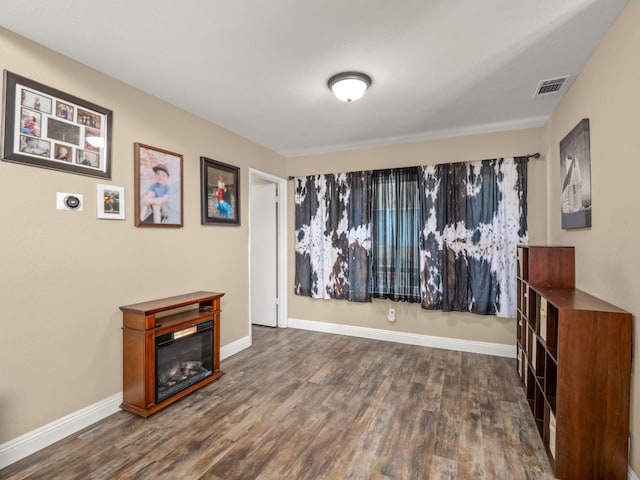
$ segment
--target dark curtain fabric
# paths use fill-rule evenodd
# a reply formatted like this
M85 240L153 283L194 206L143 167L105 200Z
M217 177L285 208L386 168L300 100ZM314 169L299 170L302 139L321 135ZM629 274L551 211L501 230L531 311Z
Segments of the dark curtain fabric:
M349 301L364 302L371 302L371 293L369 287L371 239L371 182L372 176L371 172L348 172L347 177L347 183L349 187L349 197L347 205L348 237L348 283L349 287L347 297Z
M374 298L384 298L397 301L420 302L420 266L418 245L421 225L420 208L419 181L420 172L419 167L406 168L374 171L372 181L372 206L371 293Z
M493 314L505 317L515 316L516 295L515 270L516 247L520 243L527 243L526 207L527 157L452 164L442 164L424 167L421 174L423 211L422 220L424 227L420 240L421 256L422 307L429 309L441 309L445 311L467 311L479 314Z
M311 255L312 245L310 225L313 219L317 219L319 212L319 204L316 186L319 176L310 176L294 179L295 185L295 278L295 294L314 297L318 294L318 283L317 274L312 270ZM313 246L314 253L318 252L319 246L317 242Z
M421 233L421 246L423 262L421 275L422 307L429 309L440 309L444 311L465 311L469 304L468 266L465 255L459 255L468 235L465 228L467 213L467 163L453 163L423 167L422 184L421 192L423 196L422 223L426 226Z
M371 241L370 226L370 192L371 172L351 172L343 174L334 174L300 177L295 178L295 197L296 213L295 218L296 256L295 293L316 298L332 298L363 302L370 301L368 274Z
M420 233L420 243L421 267L420 278L422 307L428 309L442 309L443 277L442 272L443 250L442 233L444 229L444 218L440 197L443 170L436 166L422 167L421 185L420 189L421 201L421 216L423 228Z
M513 317L516 309L516 246L527 243L527 157L395 169L299 177L295 179L296 245L295 293L316 298L334 298L360 302L370 301L372 297L421 303L423 308Z

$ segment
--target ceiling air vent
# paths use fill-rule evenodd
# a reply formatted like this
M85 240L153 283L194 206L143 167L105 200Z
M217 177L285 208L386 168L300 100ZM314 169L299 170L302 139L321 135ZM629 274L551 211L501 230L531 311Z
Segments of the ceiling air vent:
M561 91L567 82L571 75L566 76L540 81L538 85L534 94L533 99L534 99L557 93Z

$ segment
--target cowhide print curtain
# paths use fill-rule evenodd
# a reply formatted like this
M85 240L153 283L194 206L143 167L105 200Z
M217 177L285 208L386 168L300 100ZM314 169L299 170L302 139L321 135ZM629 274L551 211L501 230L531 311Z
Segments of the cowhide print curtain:
M371 246L370 204L371 194L371 172L348 172L350 173L320 175L294 178L296 211L295 220L296 251L295 294L317 298L333 298L361 302L370 301L369 282L369 262Z
M299 177L295 179L296 239L295 293L316 298L335 298L361 302L370 301L372 296L404 301L421 301L423 308L497 315L503 317L514 317L516 302L516 246L528 243L526 219L527 157L450 164L442 164L395 170L418 173L418 195L412 195L406 188L411 182L393 180L393 188L389 188L390 171L357 172ZM420 219L417 246L413 253L399 256L389 250L372 262L372 241L385 244L385 236L393 234L394 239L411 237L412 215L419 212ZM380 212L394 209L400 220L402 236L385 223L391 219L391 214L379 216ZM374 177L382 182L375 189L386 192L383 197L372 193ZM417 276L412 266L416 255L419 259ZM419 208L405 199L417 197ZM408 273L399 280L393 276L400 272ZM376 215L376 227L372 228L372 215ZM387 196L395 190L395 200ZM405 191L394 186L402 184ZM377 282L382 278L383 289Z
M468 311L480 314L494 314L501 317L514 317L516 310L516 245L528 242L526 220L527 156L513 159L500 159L451 164L441 164L422 167L422 214L423 226L420 242L422 308L448 311Z

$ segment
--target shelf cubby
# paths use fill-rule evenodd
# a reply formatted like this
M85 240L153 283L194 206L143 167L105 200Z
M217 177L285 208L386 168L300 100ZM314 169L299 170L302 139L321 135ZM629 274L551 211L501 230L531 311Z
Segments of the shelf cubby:
M539 311L538 309L539 297L534 290L528 288L528 305L527 310L529 314L528 316L528 320L530 324L536 333L538 332L538 323Z
M545 343L549 351L555 360L557 357L557 345L558 323L558 308L551 304L547 304L546 322L547 322Z
M536 358L536 376L544 387L545 382L545 378L546 362L547 353L542 343L539 341L535 350Z
M553 357L550 355L548 351L545 351L546 358L544 378L544 392L551 409L555 414L556 408L556 400L557 378L557 365Z

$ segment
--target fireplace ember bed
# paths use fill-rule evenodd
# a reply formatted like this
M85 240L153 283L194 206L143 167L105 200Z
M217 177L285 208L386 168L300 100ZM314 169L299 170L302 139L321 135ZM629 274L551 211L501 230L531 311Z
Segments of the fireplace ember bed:
M201 291L137 304L119 307L123 313L123 398L122 409L146 417L169 405L197 389L212 382L224 374L220 369L219 346L220 300L223 293Z

